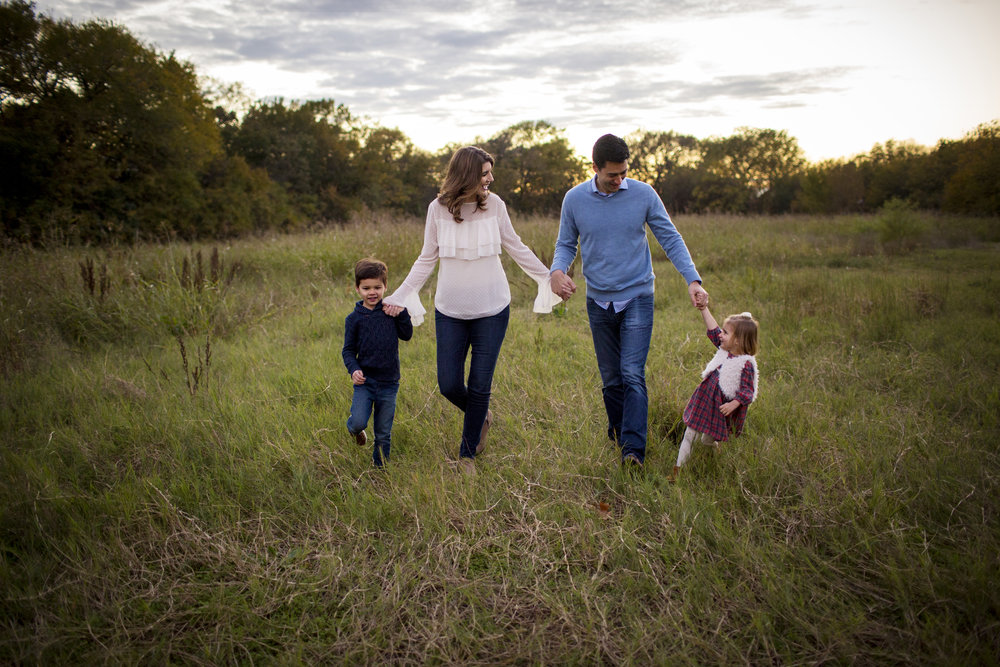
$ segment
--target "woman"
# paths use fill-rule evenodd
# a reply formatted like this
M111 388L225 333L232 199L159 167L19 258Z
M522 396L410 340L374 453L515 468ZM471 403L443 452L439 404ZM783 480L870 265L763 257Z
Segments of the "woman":
M439 195L428 207L422 251L401 286L383 302L387 314L394 315L406 307L415 326L420 325L426 312L419 300L419 292L440 259L440 269L434 301L437 348L437 377L441 394L465 413L459 456L460 470L474 475L474 457L484 449L492 417L489 405L493 374L509 320L510 290L500 259L501 248L506 250L519 266L539 284L534 306L534 312L548 312L562 300L550 291L548 269L521 240L514 230L504 202L489 190L493 177L494 158L484 150L472 146L459 149L451 158ZM464 377L465 360L471 348L471 361L467 383Z

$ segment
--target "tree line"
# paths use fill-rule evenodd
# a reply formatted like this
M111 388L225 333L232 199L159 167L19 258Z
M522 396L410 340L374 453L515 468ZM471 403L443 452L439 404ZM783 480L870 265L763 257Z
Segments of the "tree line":
M155 238L227 237L262 231L298 229L317 222L349 220L354 213L367 209L420 215L435 194L443 169L456 144L432 153L417 148L403 132L362 119L334 100L247 99L237 86L212 86L200 80L192 64L143 44L124 27L102 19L78 23L48 17L23 0L0 2L0 219L6 239L28 242L95 242ZM854 158L807 164L795 138L773 129L741 128L731 136L701 139L672 132L637 131L625 138L633 151L629 174L654 186L672 213L832 213L873 211L896 199L924 209L983 215L1000 215L1000 123L982 124L959 141L941 141L934 149L890 141ZM494 188L514 212L548 214L558 211L564 192L588 176L589 159L575 154L562 130L544 121L524 121L473 142L496 156L499 177Z

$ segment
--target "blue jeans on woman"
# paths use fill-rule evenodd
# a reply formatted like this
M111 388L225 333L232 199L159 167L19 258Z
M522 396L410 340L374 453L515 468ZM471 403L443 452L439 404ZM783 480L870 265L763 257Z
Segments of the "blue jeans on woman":
M614 306L604 309L592 299L587 297L587 311L603 387L602 392L609 424L608 437L620 445L622 458L633 453L640 462L644 461L647 437L648 401L644 370L650 346L653 321L654 295L645 295L633 298L621 312L614 312Z
M509 321L509 306L496 315L469 320L457 319L435 311L437 350L437 378L440 391L444 397L464 412L464 423L459 455L465 458L474 458L489 405L494 371ZM464 378L465 362L471 348L471 357L468 380Z
M369 417L374 413L373 428L374 432L373 463L376 467L381 467L389 461L391 445L391 432L399 383L379 381L367 376L364 384L354 386L350 415L347 421L347 427L352 435L359 433L366 428Z

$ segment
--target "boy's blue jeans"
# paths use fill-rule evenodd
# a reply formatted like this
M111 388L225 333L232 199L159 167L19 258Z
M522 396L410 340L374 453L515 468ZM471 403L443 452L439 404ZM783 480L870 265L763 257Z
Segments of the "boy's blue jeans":
M354 385L354 389L350 415L347 421L347 427L351 434L357 434L365 429L369 418L374 411L373 427L374 431L373 462L376 467L380 467L389 461L391 444L391 432L399 383L379 381L367 377L364 385Z
M464 423L459 455L465 458L473 458L480 439L482 427L488 412L493 375L509 321L509 306L496 315L468 320L457 319L435 311L435 322L437 345L437 373L439 388L443 396L464 412ZM464 377L465 362L470 349L471 357L467 384Z
M608 436L620 444L622 458L633 453L641 463L644 459L647 439L648 400L644 371L650 345L653 322L654 295L636 297L620 312L602 308L592 298L587 297L587 310L598 364L603 386L602 392L609 423Z

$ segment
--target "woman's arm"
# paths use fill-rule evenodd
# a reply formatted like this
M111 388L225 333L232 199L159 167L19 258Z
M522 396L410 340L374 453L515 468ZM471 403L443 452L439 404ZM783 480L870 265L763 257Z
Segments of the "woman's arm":
M549 270L537 257L534 253L521 239L514 229L505 205L500 201L499 227L502 246L515 261L526 273L537 281L545 279L549 275Z
M534 253L521 239L514 229L505 206L501 203L501 207L499 219L499 226L502 247L507 251L522 270L535 280L538 285L538 292L534 302L533 311L540 313L550 313L553 307L561 303L564 299L552 291L549 270L537 257Z
M435 268L439 256L437 226L433 216L434 201L428 209L424 233L424 242L421 252L401 285L390 295L383 299L383 309L391 316L396 316L404 309L409 311L414 326L422 325L423 317L426 312L419 299L419 291Z

